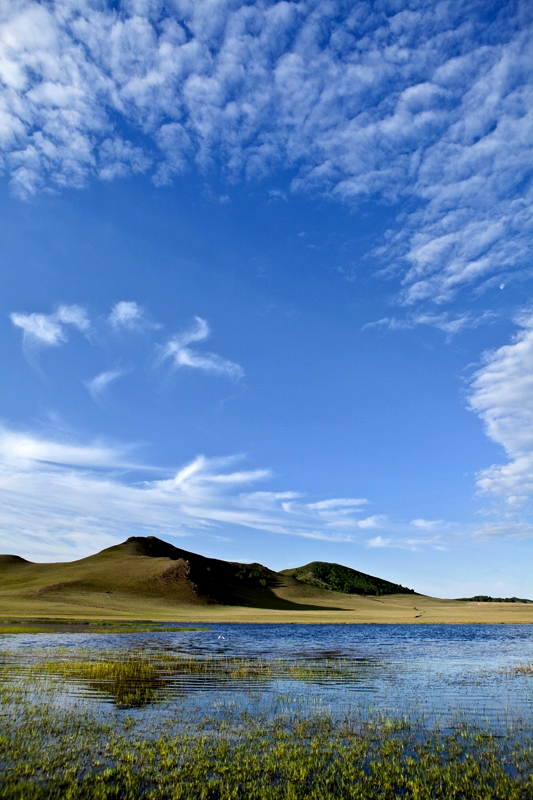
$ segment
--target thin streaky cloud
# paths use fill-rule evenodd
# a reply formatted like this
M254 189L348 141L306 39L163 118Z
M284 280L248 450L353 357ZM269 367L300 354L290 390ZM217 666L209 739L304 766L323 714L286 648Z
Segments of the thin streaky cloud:
M123 448L96 443L82 444L42 437L30 432L15 431L2 427L0 431L0 454L4 464L34 464L45 463L70 467L92 467L100 469L113 469L119 466L124 467L126 463L126 453L132 448Z
M289 514L283 506L287 498L297 499L299 495L293 492L249 492L249 486L271 478L271 471L263 469L235 470L236 457L210 459L201 455L177 471L174 476L139 482L132 478L133 470L143 469L155 471L155 467L131 465L129 474L126 455L129 448L94 444L82 445L5 429L0 432L0 490L9 493L10 503L0 507L0 528L5 545L11 541L18 553L31 553L37 536L40 542L50 543L60 538L68 550L88 554L102 537L109 536L116 542L133 533L163 536L185 535L192 537L208 535L229 525L255 531L335 542L353 542L358 527L346 532L344 524L334 525L304 503L292 503Z
M120 369L114 369L112 370L104 371L85 383L85 385L91 395L95 401L99 400L109 385L130 372L132 370Z
M160 350L160 361L170 360L176 369L187 367L209 373L228 377L234 380L238 380L244 376L244 371L241 366L216 354L208 352L190 348L189 344L205 340L210 334L208 323L200 317L195 317L195 324L187 330L171 339Z
M323 511L342 509L349 509L368 504L368 500L361 498L335 498L333 499L326 500L315 503L308 504L308 508Z
M210 329L206 320L195 315L195 324L182 333L174 337L174 341L178 347L183 348L192 343L202 341L208 338L210 334Z
M358 521L358 527L365 529L384 528L387 521L387 515L373 515L369 517Z
M403 318L391 317L385 317L362 326L361 331L376 328L387 329L393 331L411 330L420 325L430 326L442 331L450 338L464 330L477 328L485 324L489 324L495 322L496 314L490 311L486 311L478 314L467 312L453 315L448 312L434 313L430 312L410 314Z
M198 457L181 468L172 476L140 481L133 479L138 472L163 472L154 466L130 463L128 457L129 447L97 443L81 444L3 428L0 432L0 491L11 499L0 507L0 533L5 548L34 559L60 553L66 558L87 555L95 549L122 541L126 535L154 535L162 537L187 537L192 540L224 532L227 526L285 536L330 542L363 543L365 533L378 529L382 532L365 542L368 547L388 547L414 550L422 547L441 548L457 542L456 526L447 523L448 535L433 531L427 520L417 520L403 525L389 521L385 515L374 515L363 520L352 517L350 527L344 515L336 521L319 509L328 500L305 503L298 492L249 491L249 485L270 479L269 469L237 470L233 468L239 457L217 458ZM533 539L532 524L488 521L459 531L462 539Z

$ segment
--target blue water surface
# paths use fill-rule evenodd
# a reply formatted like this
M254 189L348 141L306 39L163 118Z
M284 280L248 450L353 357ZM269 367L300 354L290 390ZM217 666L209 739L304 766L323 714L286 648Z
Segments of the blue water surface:
M353 668L348 679L326 672L311 680L291 679L274 671L271 679L258 682L247 680L221 681L214 675L173 676L167 680L166 706L184 697L205 709L232 702L243 708L263 708L282 698L290 705L339 714L423 715L445 721L462 714L496 725L519 720L527 725L533 724L533 676L516 670L519 665L533 665L533 627L526 625L378 625L210 624L207 631L174 631L133 634L71 633L0 636L0 651L29 664L35 659L60 647L66 652L89 648L94 651L127 650L162 651L202 658L246 657L263 661L285 659L292 663L349 663ZM71 694L93 703L110 702L86 686L78 684L69 687Z

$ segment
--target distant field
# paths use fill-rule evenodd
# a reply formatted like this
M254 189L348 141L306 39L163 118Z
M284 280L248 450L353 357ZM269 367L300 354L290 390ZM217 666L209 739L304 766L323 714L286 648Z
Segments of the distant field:
M141 620L188 622L295 623L387 623L391 624L466 623L533 623L533 609L531 605L521 604L471 603L420 596L393 595L385 598L353 597L331 593L329 610L325 605L321 611L265 609L230 606L199 606L159 602L125 595L116 595L112 598L73 594L61 601L41 601L0 595L0 617L7 619L44 619ZM298 599L292 595L291 600L297 607ZM303 607L309 598L302 598Z

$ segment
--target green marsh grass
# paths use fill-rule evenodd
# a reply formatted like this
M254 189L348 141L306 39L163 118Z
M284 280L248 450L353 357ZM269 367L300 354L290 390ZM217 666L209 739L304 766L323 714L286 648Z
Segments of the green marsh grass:
M135 697L135 687L155 692L168 675L221 675L232 681L269 679L280 674L298 680L312 680L336 669L340 676L354 675L361 665L347 660L294 664L288 661L205 656L199 659L171 652L70 650L56 649L34 653L29 669L16 652L3 653L0 686L0 799L5 800L181 800L325 800L531 800L533 796L533 747L527 726L482 727L459 717L444 729L414 714L394 717L354 710L338 715L296 703L288 697L273 697L268 708L256 711L223 698L208 710L186 697L175 698L155 709L143 708L151 701L141 694ZM83 681L93 685L123 687L123 696L115 689L115 706L104 712L92 710L85 702L64 702L64 682Z
M53 633L55 629L51 628L19 625L14 624L12 625L0 625L0 635L7 634L13 635L14 634L23 634L46 633Z
M359 721L348 718L340 722L324 714L313 717L221 714L198 720L182 705L159 726L148 730L127 712L105 721L87 712L56 710L50 705L33 706L22 700L3 713L0 741L0 798L11 800L93 799L98 800L181 800L196 798L203 800L332 800L339 799L387 800L399 797L423 800L530 800L533 792L531 742L515 740L512 732L499 738L466 723L452 733L420 730L412 721L384 720L361 728ZM177 721L181 730L172 729Z
M53 620L17 621L0 620L0 634L53 633L66 633L77 632L115 634L124 634L164 632L171 633L193 631L207 631L210 627L202 626L178 626L161 623L138 621L134 622L112 621L90 621Z

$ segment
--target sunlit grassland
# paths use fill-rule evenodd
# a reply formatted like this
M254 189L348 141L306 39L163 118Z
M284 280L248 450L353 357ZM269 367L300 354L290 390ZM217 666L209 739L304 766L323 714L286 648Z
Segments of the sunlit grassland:
M13 592L0 592L0 618L31 619L36 617L63 618L73 621L88 619L104 621L125 621L150 620L154 623L170 622L207 624L212 623L265 623L336 624L340 623L401 624L466 624L533 623L533 605L522 604L465 602L420 596L398 595L383 597L364 597L345 595L333 592L324 592L320 600L323 606L322 610L307 610L305 604L311 602L307 596L274 590L294 604L292 610L269 609L224 605L199 605L171 603L155 598L140 598L130 594L85 594L72 592L68 597L51 597L45 600L19 596Z
M164 651L50 648L32 653L29 662L15 652L4 652L0 668L0 798L48 800L52 798L110 800L201 798L207 800L283 800L346 798L409 798L421 800L524 800L533 797L533 747L527 725L481 726L460 716L444 728L413 713L393 718L355 708L335 714L312 707L299 708L289 696L272 698L270 708L254 711L235 701L214 702L207 711L191 693L163 700L165 682L173 676L208 676L249 687L279 676L295 682L320 679L353 680L359 670L368 666L352 659L291 660L208 655L199 657ZM103 710L75 697L65 703L65 690L78 682L113 700Z

